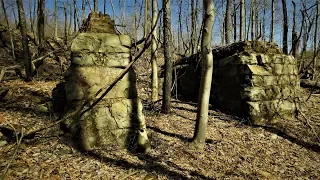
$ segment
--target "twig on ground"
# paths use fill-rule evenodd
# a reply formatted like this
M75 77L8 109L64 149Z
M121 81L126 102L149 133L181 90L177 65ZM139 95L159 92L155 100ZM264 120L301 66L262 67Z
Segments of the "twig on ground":
M305 115L302 111L298 110L299 112L306 121L306 123L316 137L319 143L320 143L320 139L318 135L311 124L310 125L310 121Z
M17 145L13 155L10 160L9 162L3 171L2 176L1 174L0 180L3 180L4 179L7 172L11 165L11 164L16 157L17 154L22 140L24 136L24 131L22 128L20 137L17 141Z

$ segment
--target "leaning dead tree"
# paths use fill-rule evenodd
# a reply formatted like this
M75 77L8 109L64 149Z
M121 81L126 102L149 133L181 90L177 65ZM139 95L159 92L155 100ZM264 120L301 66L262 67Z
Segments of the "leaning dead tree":
M198 98L197 116L196 123L193 140L193 144L198 148L203 148L205 141L206 133L208 118L209 100L211 87L212 76L213 70L213 59L211 47L212 29L214 21L214 6L212 0L203 0L204 14L204 26L202 34L201 51L202 63L202 67L200 87Z

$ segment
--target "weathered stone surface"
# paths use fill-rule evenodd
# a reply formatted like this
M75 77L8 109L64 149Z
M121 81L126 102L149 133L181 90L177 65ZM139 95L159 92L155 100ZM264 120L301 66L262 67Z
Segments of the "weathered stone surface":
M275 64L273 70L273 72L272 73L276 75L280 75L284 74L283 68L284 70L284 68L282 64Z
M278 83L276 84L283 85L290 85L291 83L290 79L290 75L281 75L277 76L277 81Z
M80 119L80 131L83 133L82 140L83 147L87 150L89 150L100 146L116 144L126 147L133 144L129 144L135 140L130 138L137 138L138 145L143 146L149 146L146 131L146 125L144 117L142 111L142 105L140 99L110 99L104 100L101 104L96 106L91 110L85 113Z
M75 100L81 100L87 97L92 94L96 93L96 91L102 88L108 87L114 79L116 77L124 70L120 68L109 68L98 66L90 66L88 67L70 67L67 72L65 78L66 83L65 88L67 99L68 101ZM117 98L121 97L126 98L133 98L137 97L136 86L135 73L132 68L113 88L104 98Z
M258 75L263 76L270 75L272 74L263 67L258 65L248 65L249 71L250 69L250 74Z
M130 63L131 59L130 54L128 53L107 54L105 53L72 53L72 58L71 60L72 64L80 66L96 66L115 67L125 67Z
M243 54L236 54L225 58L217 61L219 67L227 66L231 66L243 64L256 64L258 63L257 59L257 55L253 53L251 54L245 53L241 53Z
M296 111L298 106L296 102L292 100L293 101L283 100L273 100L273 101L247 102L247 107L249 111L249 113L252 119L252 123L259 125L272 124L276 123L280 120L286 118L290 118L294 117Z
M215 60L211 92L210 101L214 106L226 112L230 112L236 115L247 118L254 124L264 125L276 122L284 118L290 118L294 117L297 108L294 101L299 95L299 78L297 65L295 59L291 56L285 55L277 48L269 44L253 41L255 42L248 42L236 43L227 47L218 48L213 51L213 56ZM184 82L184 87L188 87L198 92L195 83L200 80L200 74L196 63L201 64L197 61L187 60L189 66L183 67L181 62L179 63L181 72L179 75ZM197 97L197 94L188 93L187 97ZM178 78L178 86L182 80ZM187 71L188 67L192 70ZM179 86L178 90L183 88Z
M105 33L80 33L73 41L71 47L71 51L74 52L85 52L85 51L97 53L97 52L104 53L130 53L131 41L131 40L130 36L126 35L121 35Z
M64 94L61 98L66 105L63 111L66 116L82 105L84 101L89 102L88 106L96 100L103 94L100 91L110 86L117 76L122 73L124 69L131 61L131 40L130 36L124 35L116 35L114 28L114 21L107 15L92 13L86 21L80 31L89 33L81 33L73 40L71 48L72 54L71 65L65 75L65 83L62 87L64 91L58 91ZM90 109L84 107L87 111L83 114L68 119L62 123L62 127L71 132L74 137L79 139L81 147L85 150L90 150L101 147L118 145L139 152L147 152L150 148L150 144L147 136L145 120L142 111L143 106L137 97L136 82L136 76L134 70L130 69L128 73L106 94L101 101Z

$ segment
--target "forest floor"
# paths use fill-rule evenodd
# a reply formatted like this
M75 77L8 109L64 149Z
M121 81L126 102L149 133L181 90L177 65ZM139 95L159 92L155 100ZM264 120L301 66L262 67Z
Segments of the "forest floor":
M5 179L302 179L320 179L320 94L312 94L309 100L305 102L311 91L302 88L301 99L303 105L302 112L295 120L283 120L279 126L273 128L257 127L246 125L239 118L210 109L206 144L204 150L200 152L194 151L189 148L189 141L193 134L196 116L196 103L173 100L172 114L167 115L161 114L159 110L161 103L156 104L152 109L147 105L151 94L150 86L148 80L150 73L149 67L145 66L145 62L140 61L135 67L137 73L139 94L145 105L144 111L147 124L147 129L152 149L148 154L132 154L125 150L108 148L90 153L80 151L74 143L64 135L58 126L47 130L39 134L33 139L23 141L18 150L16 158L12 158L16 147L15 142L10 142L0 148L0 174L12 159L11 166L6 173ZM13 80L1 82L0 87L5 87L11 89L4 99L0 103L0 124L10 124L18 129L23 127L27 129L44 126L54 121L58 117L46 108L51 96L52 90L60 80L47 81L40 79L36 79L30 83L19 80Z

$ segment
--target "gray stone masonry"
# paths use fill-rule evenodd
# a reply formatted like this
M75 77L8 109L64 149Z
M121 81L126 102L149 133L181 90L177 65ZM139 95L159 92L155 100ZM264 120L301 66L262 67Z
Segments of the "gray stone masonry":
M213 50L214 62L214 68L211 92L210 103L214 106L225 112L239 116L249 120L251 124L262 125L269 125L274 124L284 119L293 118L298 108L297 98L299 97L300 81L296 61L292 56L283 54L277 46L273 44L267 44L263 42L253 41L255 42L242 42L236 43L227 47L218 48ZM201 66L201 61L196 61L193 56L193 60L189 58L181 62L178 62L179 66L176 65L178 81L177 86L179 94L186 98L194 97L196 100L200 80Z
M131 150L148 151L150 147L149 141L147 136L145 119L143 113L143 107L141 102L137 96L136 83L136 74L132 68L99 103L90 110L81 116L70 119L64 124L74 136L80 140L81 147L86 150L90 150L110 145L116 145L128 148ZM81 33L73 40L71 48L72 54L71 65L65 75L65 81L66 103L67 105L64 116L71 112L83 102L86 98L91 97L101 88L105 90L130 62L132 57L130 53L131 39L129 36L106 33ZM90 100L92 104L98 98L94 98Z

